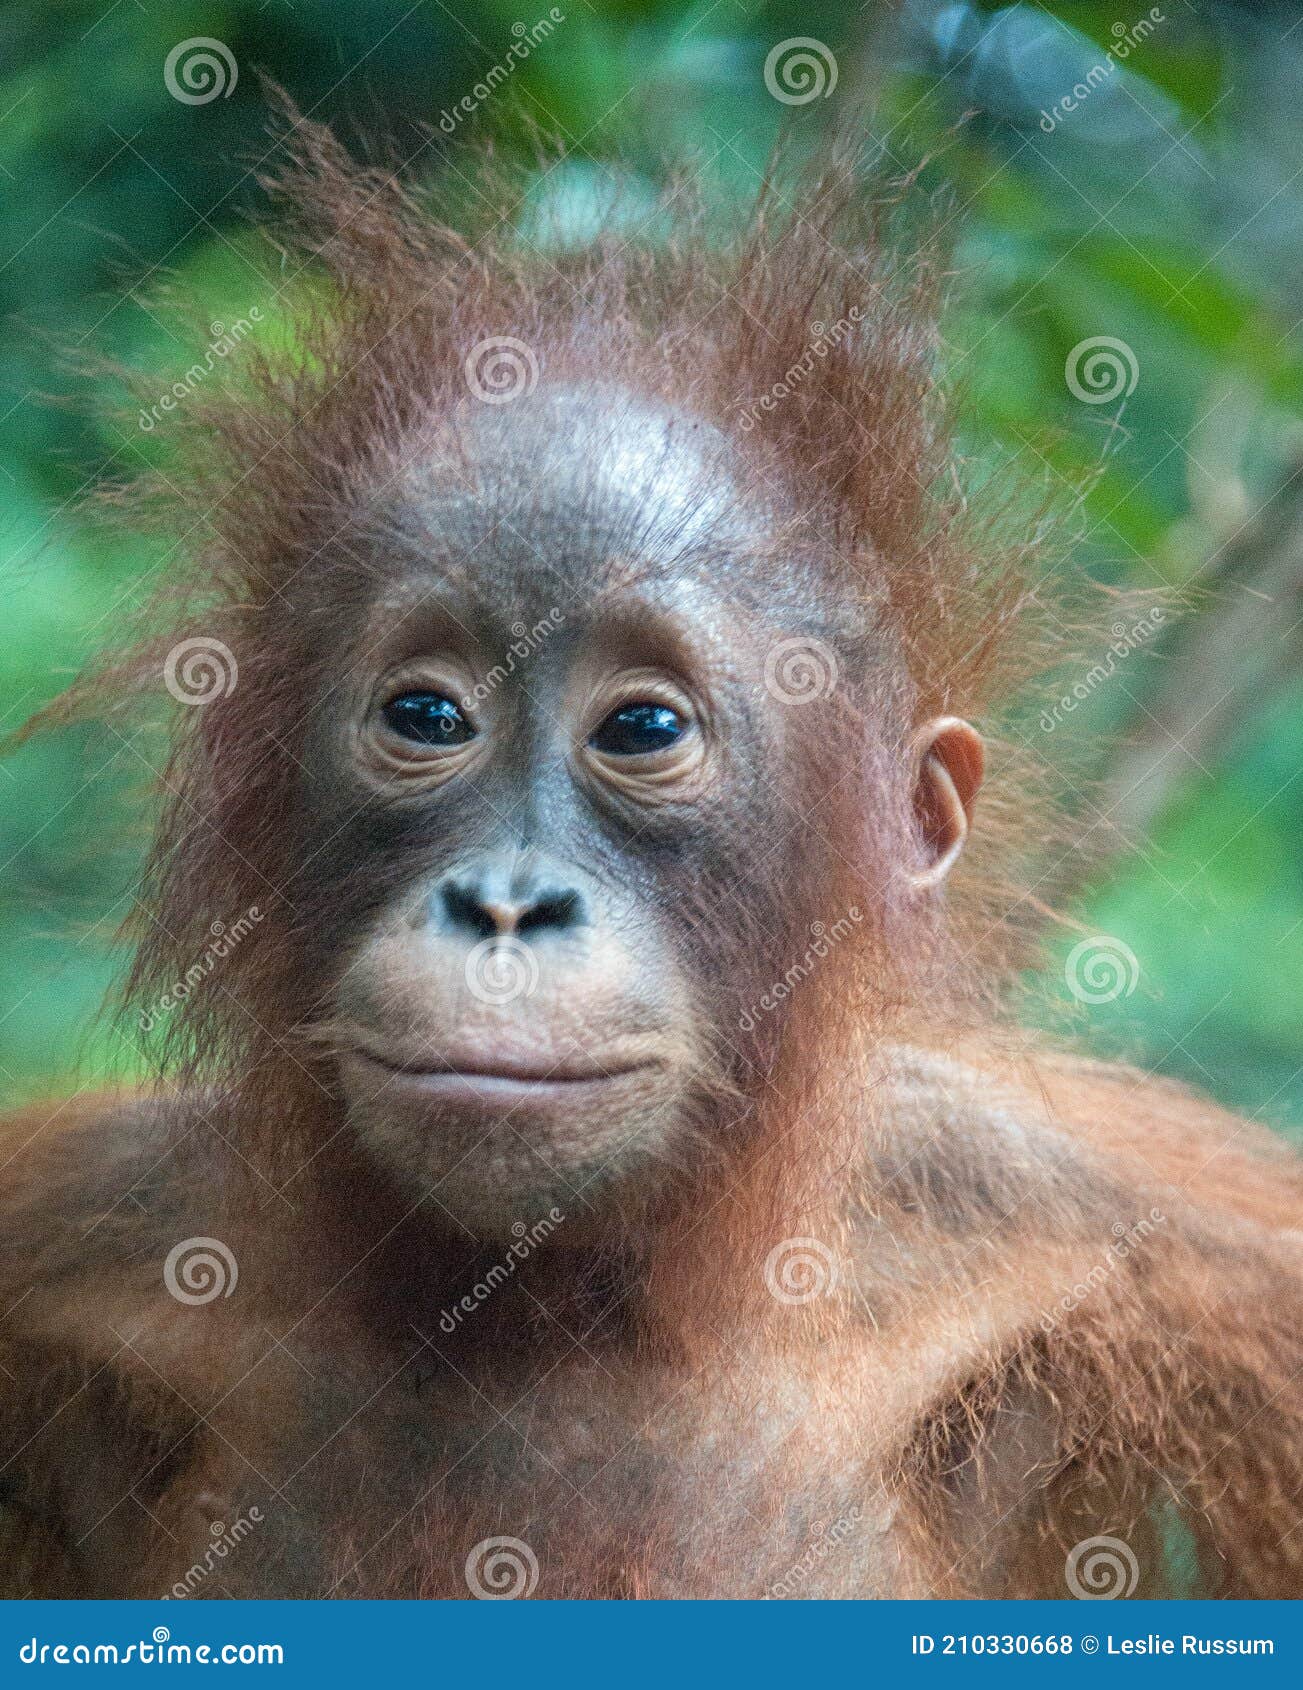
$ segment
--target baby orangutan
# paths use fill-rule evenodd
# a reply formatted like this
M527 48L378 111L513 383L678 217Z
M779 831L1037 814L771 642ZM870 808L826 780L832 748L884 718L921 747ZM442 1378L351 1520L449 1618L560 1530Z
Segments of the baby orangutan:
M4 1595L338 1597L1066 1596L1115 1576L1134 1595L1297 1596L1303 1588L1303 1313L1299 1167L1268 1135L1173 1086L1039 1048L1000 1014L1033 922L1029 853L1047 833L1021 760L976 733L1046 656L1057 617L1033 546L997 546L968 511L935 383L931 260L892 256L850 168L834 165L787 211L777 190L731 242L699 223L539 254L506 232L456 238L388 177L354 168L322 130L296 124L285 241L313 262L295 334L254 344L175 414L176 460L131 501L133 523L157 513L192 553L145 641L79 682L73 707L208 679L178 718L128 990L160 1071L149 1089L28 1110L0 1126L0 1577Z

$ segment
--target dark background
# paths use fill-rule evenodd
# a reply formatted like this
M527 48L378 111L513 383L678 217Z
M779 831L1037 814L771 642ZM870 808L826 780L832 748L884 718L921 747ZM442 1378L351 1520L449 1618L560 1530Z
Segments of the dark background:
M667 151L690 152L729 194L747 193L785 121L802 137L862 101L868 147L902 171L934 152L920 190L950 192L960 280L945 326L948 362L970 405L965 440L977 477L1011 462L1055 491L1072 539L1067 567L1116 586L1199 588L1194 607L1088 680L1089 661L1042 700L1079 688L1079 707L1047 729L1032 709L1027 736L1099 734L1099 749L1073 802L1093 834L1105 815L1133 830L1141 849L1105 859L1043 982L1101 1044L1194 1082L1277 1125L1303 1124L1303 501L1303 17L1296 6L955 4L684 5L563 0L561 17L478 108L506 150L527 150L530 123L563 142L569 156L540 175L518 215L522 236L545 208L583 226L597 214L615 171L654 192ZM261 71L348 135L393 147L416 174L453 170L460 194L473 195L472 122L441 121L550 9L541 4L128 0L66 4L0 10L0 733L15 728L128 620L157 560L143 544L107 540L76 511L78 493L165 450L164 433L96 419L96 386L67 369L67 352L95 351L157 375L160 393L203 352L156 307L165 278L198 297L213 324L261 311L260 333L278 333L275 263L244 220L259 201L254 167L271 145ZM131 1066L133 1047L97 1018L148 817L148 753L109 726L47 734L0 763L0 1093L19 1098ZM766 58L794 36L814 40L814 97L788 104L766 85ZM1096 336L1115 341L1123 391L1074 393L1065 369ZM176 98L164 74L170 52L198 37L222 44L209 83L196 76ZM1083 936L1122 964L1123 987L1086 988L1066 959Z

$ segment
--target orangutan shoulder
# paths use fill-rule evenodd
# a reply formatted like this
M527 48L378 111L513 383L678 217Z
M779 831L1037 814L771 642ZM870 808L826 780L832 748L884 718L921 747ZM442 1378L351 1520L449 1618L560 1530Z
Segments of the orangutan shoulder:
M94 1362L120 1344L114 1333L131 1330L151 1314L164 1290L164 1269L173 1245L205 1231L209 1205L188 1157L200 1104L120 1092L78 1097L60 1104L29 1107L0 1120L0 1301L9 1312L0 1331L0 1343L51 1346Z
M1284 1249L1287 1257L1303 1216L1303 1161L1284 1139L1174 1081L1024 1043L1016 1049L941 1051L897 1044L884 1053L882 1081L872 1111L867 1175L879 1196L955 1235L1039 1235L1059 1244L1097 1241L1103 1231L1158 1210L1188 1239L1225 1234Z

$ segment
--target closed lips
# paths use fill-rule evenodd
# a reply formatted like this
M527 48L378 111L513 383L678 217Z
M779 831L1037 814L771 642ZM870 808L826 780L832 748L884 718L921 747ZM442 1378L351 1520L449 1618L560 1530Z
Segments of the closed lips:
M464 1080L524 1084L583 1084L615 1079L649 1066L647 1062L629 1063L609 1068L594 1066L579 1067L571 1060L558 1062L552 1065L496 1059L491 1063L471 1060L460 1062L425 1057L408 1060L399 1060L359 1046L353 1054L404 1078L435 1080L441 1077Z

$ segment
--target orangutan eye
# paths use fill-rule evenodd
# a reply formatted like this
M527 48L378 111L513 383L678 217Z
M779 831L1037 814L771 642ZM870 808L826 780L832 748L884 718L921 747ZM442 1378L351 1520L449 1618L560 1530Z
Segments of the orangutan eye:
M607 755L625 757L648 755L673 746L686 731L687 724L677 711L663 703L637 702L620 707L611 712L591 736L589 743L592 748Z
M413 691L399 695L383 707L382 715L388 727L403 738L422 744L439 747L463 745L475 736L476 731L453 699L441 693L429 691Z

